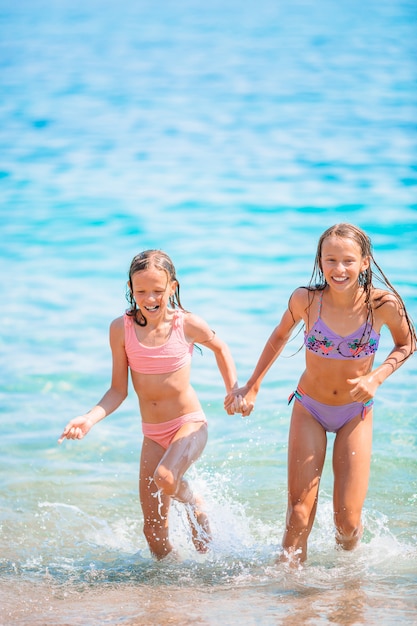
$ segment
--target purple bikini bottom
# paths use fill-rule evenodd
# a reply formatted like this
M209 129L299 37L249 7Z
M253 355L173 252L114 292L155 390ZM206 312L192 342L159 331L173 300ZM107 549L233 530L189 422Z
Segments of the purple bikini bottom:
M299 386L291 395L288 400L289 405L295 397L320 424L326 431L335 433L347 423L360 414L363 420L365 419L367 411L373 406L373 398L365 403L354 402L343 405L332 405L324 404L313 399L304 393Z

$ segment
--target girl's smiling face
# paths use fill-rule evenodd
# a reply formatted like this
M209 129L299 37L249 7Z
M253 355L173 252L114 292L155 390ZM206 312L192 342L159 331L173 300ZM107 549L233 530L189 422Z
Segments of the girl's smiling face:
M320 264L325 279L328 285L339 290L344 290L349 287L353 287L357 288L359 275L369 267L369 257L362 258L360 246L354 240L331 235L324 240L322 246Z
M156 318L165 313L169 302L170 297L174 295L177 284L177 281L170 281L167 272L151 267L150 268L136 272L132 276L130 288L137 305L144 315L149 319Z

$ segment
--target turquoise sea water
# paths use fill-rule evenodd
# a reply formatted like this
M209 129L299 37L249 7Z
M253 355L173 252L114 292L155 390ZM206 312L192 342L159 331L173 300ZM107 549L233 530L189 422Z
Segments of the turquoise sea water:
M0 499L0 624L70 625L305 624L417 624L417 440L416 359L411 360L380 388L376 403L371 481L364 510L365 534L361 547L351 554L334 549L331 498L331 463L326 464L307 566L293 573L273 564L283 533L286 502L286 448L290 411L285 402L304 366L299 334L266 377L254 414L246 421L224 414L222 384L211 353L194 355L193 378L210 423L207 451L189 475L193 485L205 495L214 537L212 552L203 558L192 551L182 508L173 507L170 524L181 561L157 563L150 558L141 529L141 513L137 496L137 473L141 442L140 417L132 394L118 412L97 426L83 442L56 443L67 420L94 405L110 382L109 322L124 310L127 270L134 253L150 247L163 247L176 262L184 306L205 318L230 345L244 383L294 287L309 281L318 237L325 228L338 221L353 221L371 234L377 260L403 296L411 315L417 319L417 120L416 3L405 0L321 2L294 0L154 1L0 0L0 288L0 396L2 489ZM389 336L383 335L377 363L390 348Z

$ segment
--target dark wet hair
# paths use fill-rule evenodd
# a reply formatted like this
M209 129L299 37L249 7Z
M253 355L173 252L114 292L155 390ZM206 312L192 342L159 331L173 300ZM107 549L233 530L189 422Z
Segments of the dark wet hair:
M126 293L126 298L129 303L130 307L126 313L128 316L133 317L136 323L141 326L147 326L147 321L142 312L138 307L134 298L132 288L132 278L135 273L151 268L166 272L168 282L176 281L177 285L174 293L169 299L169 305L173 308L179 308L184 310L180 300L180 286L176 276L176 271L173 263L169 256L161 250L155 249L150 249L142 252L135 256L132 261L129 270L128 285Z
M321 261L323 244L326 239L332 236L353 240L359 247L363 258L369 258L369 267L359 275L358 282L363 287L365 294L365 301L367 308L367 317L364 332L359 345L368 343L373 324L373 310L378 308L387 302L388 294L384 293L377 299L371 297L376 280L390 293L394 295L398 302L402 314L406 319L412 340L412 347L410 353L404 356L404 361L415 351L417 341L416 332L412 321L407 312L402 298L390 282L374 258L371 240L367 234L357 226L347 223L338 223L325 230L319 240L312 274L307 289L312 292L325 289L326 283L322 269ZM307 307L310 308L313 298Z

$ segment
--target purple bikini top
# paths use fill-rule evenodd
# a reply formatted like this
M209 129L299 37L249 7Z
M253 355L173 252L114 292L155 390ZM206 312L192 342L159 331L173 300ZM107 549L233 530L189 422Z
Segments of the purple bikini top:
M319 305L318 317L309 332L304 332L304 344L308 350L318 355L332 359L347 360L353 358L362 358L371 356L377 351L379 343L380 335L376 333L369 323L365 322L353 333L344 337L337 334L328 327L322 320L320 316L322 303L323 291L320 296Z

